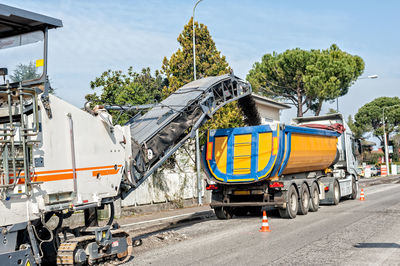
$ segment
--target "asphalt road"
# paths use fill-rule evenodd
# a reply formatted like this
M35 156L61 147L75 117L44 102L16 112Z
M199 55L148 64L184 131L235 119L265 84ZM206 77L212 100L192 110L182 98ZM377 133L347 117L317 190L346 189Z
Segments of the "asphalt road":
M143 239L143 246L134 248L134 259L125 265L265 265L273 264L284 265L290 264L311 265L331 264L338 265L400 265L400 184L396 183L375 185L365 188L366 201L352 200L344 200L337 206L321 206L318 212L291 219L281 219L276 211L270 211L268 215L271 232L267 233L262 233L258 231L261 225L261 217L239 217L229 220L221 220L211 219L151 236Z

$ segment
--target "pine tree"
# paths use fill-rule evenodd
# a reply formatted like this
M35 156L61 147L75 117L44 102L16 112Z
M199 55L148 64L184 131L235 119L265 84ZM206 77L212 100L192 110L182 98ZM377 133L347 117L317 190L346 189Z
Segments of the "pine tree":
M168 59L164 56L162 70L169 82L169 86L164 88L163 93L166 98L169 95L185 84L194 80L193 69L193 31L192 27L193 19L192 17L184 27L182 32L177 39L181 47ZM222 75L230 72L231 70L225 58L217 48L208 30L207 26L201 23L195 22L196 46L196 70L197 78ZM242 114L236 103L231 103L220 109L213 117L212 121L206 124L206 128L224 128L242 126L243 122Z

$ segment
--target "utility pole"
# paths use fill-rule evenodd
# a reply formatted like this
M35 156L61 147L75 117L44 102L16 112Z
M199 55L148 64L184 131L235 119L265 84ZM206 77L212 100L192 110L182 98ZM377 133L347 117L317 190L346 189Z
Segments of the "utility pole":
M195 136L196 142L196 160L197 180L198 200L198 205L202 205L202 184L200 168L200 154L199 133L199 129L196 129L196 138ZM193 17L192 15L193 22L192 26L193 30L193 62L194 80L197 80L196 73L196 59L195 38L195 10L197 6L202 0L198 0L195 4L193 8Z

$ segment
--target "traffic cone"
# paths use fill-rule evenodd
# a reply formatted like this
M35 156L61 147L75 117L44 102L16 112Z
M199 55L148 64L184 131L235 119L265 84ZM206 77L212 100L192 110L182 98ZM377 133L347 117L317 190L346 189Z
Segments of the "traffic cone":
M360 199L361 201L365 201L364 192L364 191L362 188L360 194Z
M271 230L270 231L267 217L265 209L263 212L262 226L260 230L258 231L263 232L270 232Z

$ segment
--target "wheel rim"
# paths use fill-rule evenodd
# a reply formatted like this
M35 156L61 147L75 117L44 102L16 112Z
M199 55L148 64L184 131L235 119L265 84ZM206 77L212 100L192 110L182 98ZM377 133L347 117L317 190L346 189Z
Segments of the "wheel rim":
M303 192L302 203L305 209L308 209L309 200L308 193L305 191Z
M291 209L294 213L296 211L297 205L297 198L295 194L296 193L292 193L290 201L291 205Z
M339 189L337 185L336 184L334 192L335 194L335 199L337 199L338 201L339 197Z
M314 196L313 201L315 207L318 203L319 198L319 194L317 190L314 190Z

